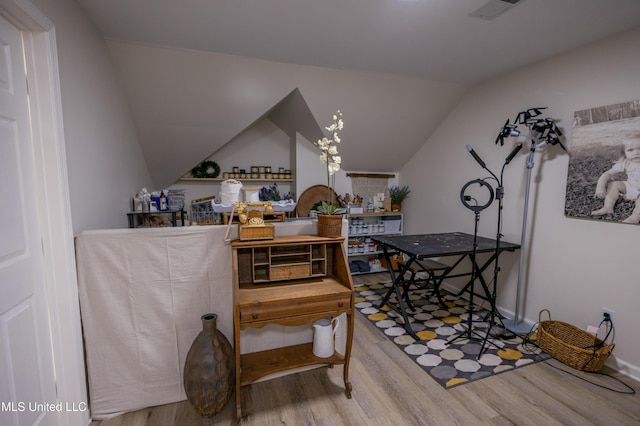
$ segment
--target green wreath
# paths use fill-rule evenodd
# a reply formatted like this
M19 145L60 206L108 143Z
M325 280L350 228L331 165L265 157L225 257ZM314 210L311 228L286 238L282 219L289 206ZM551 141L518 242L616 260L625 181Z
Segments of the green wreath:
M218 177L220 172L220 168L218 164L214 161L206 160L201 163L192 169L191 173L194 178L214 178Z

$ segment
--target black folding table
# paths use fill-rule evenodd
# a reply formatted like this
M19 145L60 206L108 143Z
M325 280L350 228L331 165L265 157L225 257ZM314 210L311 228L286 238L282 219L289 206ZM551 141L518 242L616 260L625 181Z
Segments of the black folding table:
M471 276L471 272L453 273L465 258L469 258L472 263L472 268L476 266L476 278L481 284L485 295L478 295L491 303L491 308L495 313L495 281L493 293L482 274L498 257L502 251L514 251L520 248L520 245L498 240L477 236L475 240L476 246L474 253L474 236L466 233L454 232L416 235L382 236L371 237L382 246L383 251L392 281L392 285L378 307L384 306L394 291L396 295L399 309L404 321L406 331L415 339L419 340L412 328L408 318L401 289L407 294L412 283L405 279L405 274L413 268L420 268L420 260L439 257L458 256L451 268L443 272L434 283L434 289L440 301L439 288L444 279ZM405 255L409 259L401 263L397 275L393 268L390 256L390 252L399 252ZM492 253L480 266L478 262L478 257L472 254ZM473 291L473 279L471 279L457 295L469 290Z

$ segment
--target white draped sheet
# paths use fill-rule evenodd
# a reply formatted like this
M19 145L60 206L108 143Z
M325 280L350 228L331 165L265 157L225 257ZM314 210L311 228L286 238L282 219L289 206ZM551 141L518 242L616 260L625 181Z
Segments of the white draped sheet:
M80 304L86 355L91 414L93 420L107 419L126 412L186 399L182 373L187 352L196 336L202 329L201 316L208 313L217 313L217 328L233 343L232 261L230 244L224 243L226 226L193 226L188 227L86 231L76 238L76 250ZM272 325L259 330L250 329L243 332L241 343L243 353L312 341L311 326L287 327ZM317 222L313 220L276 223L276 236L303 234L316 234ZM229 237L237 239L237 230L233 225Z

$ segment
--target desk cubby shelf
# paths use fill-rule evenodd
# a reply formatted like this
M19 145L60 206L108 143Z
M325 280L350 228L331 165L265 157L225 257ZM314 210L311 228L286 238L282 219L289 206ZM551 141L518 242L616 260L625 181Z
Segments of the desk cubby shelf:
M300 244L296 245L240 248L238 252L239 259L251 258L252 284L267 283L277 280L289 280L323 276L327 275L326 254L326 244ZM241 286L247 284L246 277L239 282Z

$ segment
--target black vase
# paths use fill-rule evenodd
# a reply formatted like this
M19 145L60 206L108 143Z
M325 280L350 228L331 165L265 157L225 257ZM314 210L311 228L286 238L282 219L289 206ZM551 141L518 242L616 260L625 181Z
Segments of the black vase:
M221 411L229 400L233 392L235 385L234 351L228 339L216 327L217 314L210 313L202 316L203 329L198 335L192 344L186 358L184 370L184 386L186 395L190 402L202 416L209 417L214 415Z

